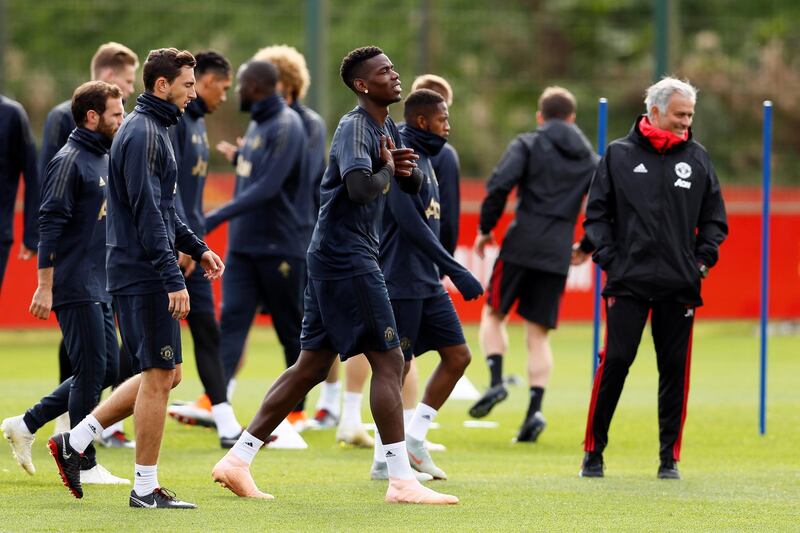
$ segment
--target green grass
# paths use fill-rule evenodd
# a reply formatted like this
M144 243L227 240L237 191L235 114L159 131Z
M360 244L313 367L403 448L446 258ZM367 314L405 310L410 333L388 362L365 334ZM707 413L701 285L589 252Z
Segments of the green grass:
M565 325L552 336L557 366L543 406L550 425L536 445L510 444L527 404L526 386L513 387L509 398L488 417L500 423L497 429L464 429L468 402L446 403L430 438L448 445L448 452L434 456L452 479L433 485L461 497L461 505L450 507L392 506L382 503L385 484L368 480L372 451L339 449L332 430L304 433L311 449L304 451L269 450L260 454L252 467L258 485L277 496L272 502L240 500L211 482L210 469L222 454L213 431L181 426L168 419L160 463L159 481L200 506L197 511L155 512L127 508L128 487L87 487L83 501L74 500L60 483L44 443L53 426L43 427L34 446L35 477L22 472L4 444L0 454L0 531L199 531L332 530L473 531L582 530L677 531L800 530L800 398L797 385L800 372L800 351L797 337L771 338L768 435L757 434L758 342L752 322L699 323L695 333L690 402L683 444L682 482L657 480L656 368L652 344L646 331L638 359L632 368L611 430L606 479L590 480L577 478L590 385L590 328L585 325ZM0 418L18 414L56 385L56 332L0 332ZM248 361L233 402L241 421L250 420L267 388L281 368L283 358L271 329L260 329L250 337ZM134 456L130 450L98 450L99 460L115 474L130 476ZM511 328L511 348L505 371L524 375L522 329ZM172 396L189 400L201 391L191 355L186 355L185 380ZM466 330L477 358L466 374L480 388L488 378L478 350L475 327ZM427 376L437 357L431 353L420 359L422 374ZM185 335L185 354L191 354L191 340Z

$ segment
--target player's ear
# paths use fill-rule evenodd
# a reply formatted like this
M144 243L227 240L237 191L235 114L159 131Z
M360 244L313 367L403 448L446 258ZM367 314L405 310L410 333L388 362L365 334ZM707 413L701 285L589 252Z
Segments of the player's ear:
M363 93L365 94L369 92L368 91L366 82L363 79L357 78L353 80L353 84L355 91L360 94Z
M428 130L428 122L427 118L423 115L419 114L421 115L417 115L416 120L416 127L421 130L426 131Z

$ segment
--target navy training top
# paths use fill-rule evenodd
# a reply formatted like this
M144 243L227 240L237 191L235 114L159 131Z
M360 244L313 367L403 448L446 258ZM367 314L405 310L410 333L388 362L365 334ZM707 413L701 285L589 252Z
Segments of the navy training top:
M326 149L326 125L321 116L314 111L295 100L290 106L294 110L300 115L307 137L305 177L298 192L296 200L296 209L304 216L303 225L306 235L306 239L310 240L318 216L320 204L320 186L326 167L327 154Z
M36 155L36 148L26 112L18 102L0 95L0 246L10 246L13 241L14 206L21 172L23 174L25 185L23 242L28 249L35 250L38 242L38 212L40 197L40 182L37 170Z
M46 169L44 176L40 214L40 240L38 250L38 268L54 267L52 309L85 302L111 302L111 298L106 289L105 244L106 238L106 193L108 177L108 153L112 140L101 133L78 127L69 136L67 142L51 160Z
M457 247L458 242L460 215L460 165L458 153L452 145L447 142L438 154L430 157L431 163L439 184L439 191L441 203L441 219L440 240L447 251L452 255Z
M438 181L430 157L441 152L446 142L444 138L429 132L410 127L406 124L399 129L404 145L411 147L420 156L416 163L425 177L418 195L408 195L396 187L392 188L388 194L380 246L380 265L384 273L389 294L391 299L424 299L446 292L440 281L440 269L443 274L463 273L466 269L455 261L439 240L441 213Z
M39 168L43 182L46 169L49 163L55 155L66 143L69 137L76 126L71 109L72 101L69 99L53 107L47 115L43 131L42 144L39 157Z
M205 236L205 218L203 212L203 193L208 171L209 145L204 116L209 110L202 98L198 96L196 100L190 102L178 123L169 129L170 138L178 167L178 193L175 198L177 214L199 239Z
M303 238L302 217L295 207L295 201L305 169L306 136L299 115L288 107L280 95L274 94L253 104L251 121L244 138L244 145L239 149L236 165L236 184L233 200L209 214L206 220L206 226L209 231L230 218L228 251L257 256L275 256L303 258L308 239Z
M341 118L332 140L328 166L321 184L321 207L308 252L309 277L316 279L343 279L379 270L379 246L383 215L387 195L394 184L389 182L381 195L367 204L354 203L349 197L343 177L351 171L360 169L375 174L385 165L380 156L380 139L382 135L390 136L398 148L403 146L398 129L391 117L387 117L382 128L363 108L357 106Z
M185 289L185 282L177 264L177 251L185 252L198 262L208 247L176 216L174 199L177 185L177 166L167 128L177 123L180 113L178 107L149 93L143 93L137 99L137 105L132 113L127 116L115 137L110 151L109 184L107 195L107 226L106 261L108 280L108 291L114 295L146 294L163 291L172 292Z

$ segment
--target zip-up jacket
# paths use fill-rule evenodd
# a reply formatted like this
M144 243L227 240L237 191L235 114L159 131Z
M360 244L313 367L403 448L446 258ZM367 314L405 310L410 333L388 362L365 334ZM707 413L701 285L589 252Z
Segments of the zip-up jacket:
M452 255L457 247L458 242L460 215L460 165L458 153L451 144L446 143L438 154L430 158L432 166L438 180L441 205L441 221L440 240L447 251Z
M306 215L299 213L294 204L305 172L306 136L300 116L288 107L280 95L275 94L254 104L252 110L252 120L248 128L236 162L236 186L233 200L208 215L206 219L206 225L208 232L230 218L229 233L229 251L256 256L282 256L304 259L308 242L304 235L303 222Z
M439 241L441 217L438 181L431 162L431 156L438 154L446 143L445 139L435 134L410 127L406 124L399 128L403 144L412 148L419 156L417 166L424 175L420 192L415 195L405 193L398 187L390 187L387 196L387 206L384 211L379 260L385 279L390 299L425 299L445 292L440 280L440 272L455 277L464 273L466 269L455 260Z
M199 238L203 238L205 234L205 219L203 211L203 193L208 171L209 146L204 116L209 110L202 98L198 98L189 103L183 115L176 125L168 129L178 167L178 191L175 198L177 214L194 233Z
M512 141L488 181L487 194L481 207L480 232L486 235L495 227L503 212L507 198L513 188L517 187L518 201L515 216L503 239L500 256L504 261L528 268L564 275L568 273L574 229L583 197L587 191L599 158L593 151L589 142L577 126L560 120L548 120L534 132L520 135Z
M610 144L594 176L588 200L584 228L589 239L596 248L593 257L608 275L603 294L607 296L634 296L642 299L675 301L694 306L702 305L699 265L714 266L718 259L718 250L728 233L726 214L718 180L706 150L691 137L662 153L657 152L639 130L640 116L627 136Z
M106 239L106 193L108 177L108 151L111 146L111 140L103 134L79 127L72 132L66 143L51 160L45 171L40 212L40 240L38 250L38 268L54 267L53 300L53 310L73 304L89 302L101 302L110 303L111 298L106 289L105 245Z
M302 120L307 139L305 177L296 196L296 209L303 217L303 225L308 245L318 216L320 204L320 185L325 171L327 158L326 147L326 125L321 116L311 109L296 100L289 106L298 113Z
M149 93L144 93L137 98L137 105L132 113L127 116L115 137L111 147L107 209L107 248L106 262L108 278L108 291L115 295L147 294L161 291L174 292L185 288L184 280L177 264L177 250L186 253L198 262L209 248L176 216L174 199L177 185L177 166L167 128L177 123L180 113L178 107Z
M21 172L23 174L25 186L24 201L24 221L23 242L28 249L35 250L38 242L38 211L40 199L40 184L36 160L36 149L27 115L21 105L15 101L0 95L0 245L10 246L13 241L13 227L14 207Z

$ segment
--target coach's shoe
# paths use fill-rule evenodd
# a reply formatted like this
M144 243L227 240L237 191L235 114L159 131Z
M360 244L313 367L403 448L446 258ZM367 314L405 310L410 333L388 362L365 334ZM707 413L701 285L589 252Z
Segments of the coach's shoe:
M380 462L374 461L370 473L370 478L373 480L389 480L388 470L388 466L386 462ZM415 478L419 481L422 482L430 481L434 479L432 475L422 472L414 471Z
M107 448L122 448L135 449L135 441L128 439L124 431L116 431L107 436L102 436L98 439L96 439L101 445Z
M19 464L28 474L33 475L36 470L32 462L31 451L35 436L24 428L23 414L18 416L4 419L0 425L0 430L8 441L13 455L16 460Z
M338 426L339 421L339 417L334 414L327 409L323 408L317 411L312 419L307 422L308 429L317 430L330 429Z
M488 388L483 395L469 410L469 415L474 418L482 418L489 414L495 405L503 401L507 398L508 394L507 390L503 384L499 384Z
M178 422L188 425L193 425L211 428L215 428L216 424L211 410L207 410L195 403L187 403L182 405L170 405L167 409L167 414Z
M129 502L129 506L135 508L154 508L177 509L197 509L196 504L182 501L176 498L175 493L163 487L159 487L149 494L145 496L139 496L135 491L131 491Z
M80 480L82 485L89 484L118 485L130 485L130 480L116 476L110 473L106 468L99 464L96 464L95 466L89 469L80 471Z
M524 421L514 442L536 442L539 436L546 426L546 421L541 411L537 411Z
M659 468L657 474L658 479L671 479L680 480L681 478L680 474L678 470L677 463L673 460L661 460Z
M436 452L445 452L448 450L444 444L432 442L427 440L425 442L425 447L428 451L433 453Z
M435 465L425 445L424 441L418 440L406 434L406 447L410 463L413 469L417 471L426 473L430 475L435 479L447 480L447 476L445 472Z
M416 479L404 480L392 478L389 481L389 486L386 493L385 500L388 503L434 504L457 504L460 500L455 496L439 493L420 484Z
M69 432L56 434L48 440L48 448L56 463L61 478L63 483L77 499L82 498L83 494L80 475L81 455L69 445Z
M374 440L360 423L359 425L350 427L344 427L340 425L337 430L336 437L338 443L343 447L370 448L374 448Z
M600 478L604 477L604 464L602 454L595 452L586 452L584 457L579 475L580 477L593 478Z
M228 489L238 496L251 498L271 500L275 498L271 495L260 491L257 487L253 479L249 469L249 465L231 452L228 452L215 466L212 470L212 478L223 487Z

